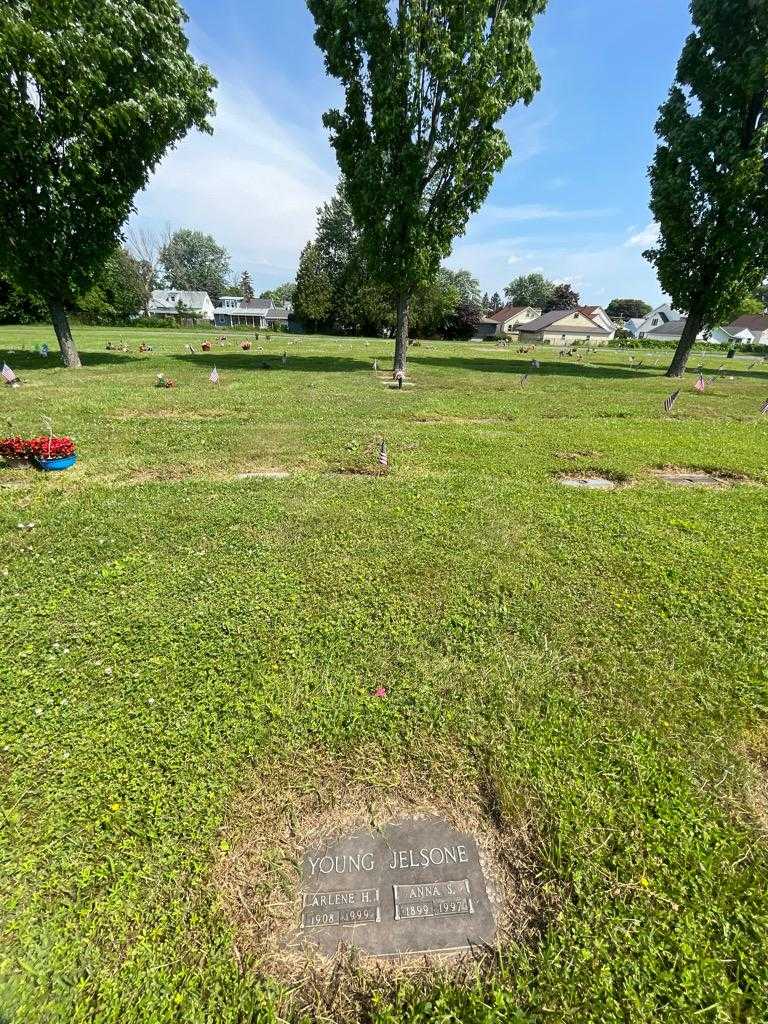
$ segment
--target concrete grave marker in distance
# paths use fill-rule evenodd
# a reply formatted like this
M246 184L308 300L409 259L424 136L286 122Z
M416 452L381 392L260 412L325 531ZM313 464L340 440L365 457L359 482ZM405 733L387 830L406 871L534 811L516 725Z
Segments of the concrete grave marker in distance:
M362 831L322 842L307 851L303 862L301 917L291 945L313 944L327 955L333 955L341 944L357 947L364 955L385 957L431 953L460 952L494 941L496 926L477 844L472 836L458 832L444 821L430 817L388 825L376 832Z

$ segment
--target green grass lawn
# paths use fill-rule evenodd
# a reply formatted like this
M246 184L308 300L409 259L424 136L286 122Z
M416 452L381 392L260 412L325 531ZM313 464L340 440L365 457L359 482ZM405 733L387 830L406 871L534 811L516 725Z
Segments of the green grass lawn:
M527 832L541 893L558 892L531 942L507 945L493 970L474 983L363 979L359 1017L380 1022L762 1022L768 1019L768 875L766 790L768 685L768 419L758 414L768 395L768 364L735 359L702 397L693 392L695 359L672 418L660 409L673 387L660 368L631 369L626 354L602 353L583 366L540 351L541 369L519 384L531 360L485 343L424 343L410 353L411 390L391 391L370 369L391 355L387 341L274 336L261 350L184 354L200 333L78 330L85 368L74 373L30 353L50 332L45 328L0 329L0 354L28 383L0 391L1 433L39 434L43 415L76 440L80 463L63 475L0 469L0 680L0 893L0 1020L5 1024L237 1024L277 1021L293 1013L282 986L241 954L214 880L241 794L313 786L328 762L351 768L371 786L387 788L402 771L416 771L434 790L483 788L502 826ZM747 479L713 490L675 488L652 476L663 465L720 469ZM626 482L612 493L567 490L556 473L600 470ZM380 438L388 444L391 468L384 478L337 471L374 465ZM289 479L237 479L239 473L288 469ZM106 340L130 338L129 354L105 352ZM178 380L177 389L154 389L158 371ZM139 338L151 339L155 353L138 356ZM222 382L207 381L215 362Z

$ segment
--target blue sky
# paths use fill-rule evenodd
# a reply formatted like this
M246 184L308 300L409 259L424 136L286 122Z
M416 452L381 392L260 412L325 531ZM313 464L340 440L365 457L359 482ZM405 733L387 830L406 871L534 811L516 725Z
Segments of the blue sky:
M640 255L654 233L648 206L647 168L653 154L655 115L669 88L690 21L687 0L552 0L534 30L533 44L544 86L531 106L514 108L503 122L514 153L495 183L483 209L471 219L466 235L456 241L449 266L470 268L487 291L501 290L517 274L540 270L555 280L572 280L585 303L607 304L612 297L642 297L653 303L662 298L654 273ZM294 277L300 249L313 234L316 207L333 193L339 175L321 120L322 113L339 99L338 85L325 76L322 58L312 39L313 23L302 0L187 0L188 31L195 56L209 64L219 81L214 136L190 135L158 168L146 191L137 197L137 224L148 228L193 227L210 232L233 253L233 270L249 269L259 290Z

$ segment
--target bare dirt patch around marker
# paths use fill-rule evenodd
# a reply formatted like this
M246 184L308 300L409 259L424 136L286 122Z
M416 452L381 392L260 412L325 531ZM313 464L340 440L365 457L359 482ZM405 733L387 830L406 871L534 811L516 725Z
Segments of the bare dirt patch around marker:
M284 1010L328 1010L332 1003L336 1020L360 1020L361 1004L369 1002L372 988L390 990L404 977L435 980L442 972L458 981L494 970L499 949L511 942L536 944L557 899L541 884L535 856L536 841L530 821L513 821L502 812L493 782L458 787L450 781L459 769L442 760L432 780L415 765L389 765L385 781L377 781L368 758L361 753L343 763L310 755L288 769L274 764L243 788L222 831L220 846L225 851L214 868L212 882L224 911L234 929L238 961L258 973L275 977L290 986L292 1003ZM405 957L364 957L352 944L339 946L334 956L324 955L309 943L296 946L296 929L302 919L302 863L306 851L321 843L359 831L373 833L400 821L438 818L475 839L497 928L496 944L448 955L423 953Z
M655 478L670 485L684 487L721 488L736 484L750 482L747 477L726 470L708 469L697 467L681 467L668 465L654 468L651 472Z
M563 486L578 489L606 491L612 491L628 483L628 478L608 471L593 469L587 469L581 472L563 473L555 474L555 480Z

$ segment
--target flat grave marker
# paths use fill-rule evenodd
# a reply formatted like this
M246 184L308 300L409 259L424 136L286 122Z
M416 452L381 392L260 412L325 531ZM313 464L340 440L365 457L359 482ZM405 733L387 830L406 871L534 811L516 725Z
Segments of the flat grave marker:
M363 831L325 841L307 850L303 864L300 920L291 944L314 944L326 955L334 955L340 944L357 947L364 955L385 957L468 951L474 946L492 942L497 929L477 844L473 836L461 833L439 818L412 819L388 825L375 832Z

